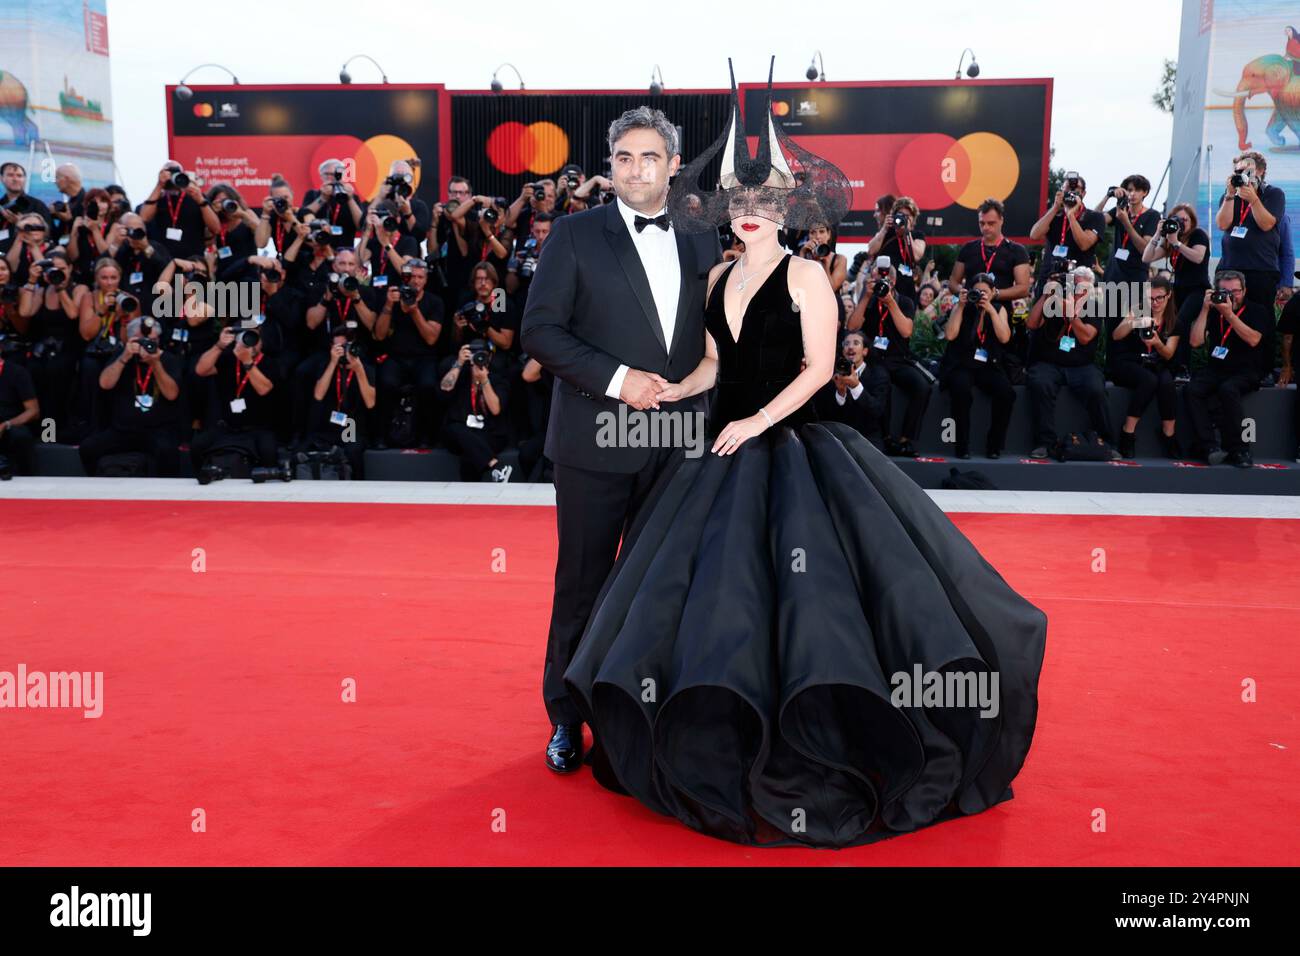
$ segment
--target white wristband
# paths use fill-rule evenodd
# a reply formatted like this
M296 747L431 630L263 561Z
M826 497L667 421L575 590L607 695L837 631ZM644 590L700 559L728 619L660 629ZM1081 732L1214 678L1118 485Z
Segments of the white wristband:
M768 423L768 427L771 427L775 424L766 410L765 407L760 407L759 411L764 417Z

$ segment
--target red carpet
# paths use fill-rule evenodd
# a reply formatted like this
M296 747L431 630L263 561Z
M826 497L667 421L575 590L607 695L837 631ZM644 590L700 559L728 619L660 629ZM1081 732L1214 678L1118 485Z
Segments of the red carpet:
M104 714L98 721L67 710L0 710L5 769L0 795L0 865L634 864L966 865L977 864L1191 865L1292 864L1300 857L1297 730L1300 522L1287 520L958 515L956 521L996 568L1051 618L1038 731L1013 799L977 816L845 852L750 849L712 840L599 787L588 773L556 778L541 763L548 727L539 692L554 556L554 512L542 507L48 501L0 501L0 567L9 597L0 638L0 669L104 671ZM1258 703L1241 702L1243 678L1257 682ZM357 703L341 703L341 682L356 679ZM195 807L206 811L206 833L190 831ZM1094 548L1106 549L1106 573L1092 572ZM206 572L191 571L195 548L206 551ZM1105 811L1106 833L1092 832L1095 809ZM505 572L493 572L494 549L504 550Z

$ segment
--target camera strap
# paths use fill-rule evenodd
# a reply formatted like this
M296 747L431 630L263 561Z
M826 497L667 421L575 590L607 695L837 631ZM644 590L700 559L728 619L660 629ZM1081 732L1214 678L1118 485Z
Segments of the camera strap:
M1247 215L1251 214L1251 207L1250 203L1244 203L1244 208L1241 209L1241 213L1238 222L1238 227L1242 226ZM1240 203L1242 200L1238 197L1234 196L1234 200Z
M910 247L910 242L904 243L903 233L896 230L896 238L900 253L900 260L901 264L909 265L913 264L913 251Z
M336 368L336 409L342 411L343 397L345 392L350 386L355 375L355 370L349 368L348 376L346 384L342 380L342 367L341 365Z
M283 219L277 217L275 224L275 244L277 252L283 255L285 248L283 243L284 231Z
M240 397L245 386L251 374L252 369L241 378L240 374L241 370L240 364L237 360L234 364L236 387L236 398ZM252 363L255 368L264 357L264 353L258 355Z
M980 245L980 255L985 267L984 271L992 275L992 266L1001 247L1007 241L1004 236L993 248L991 255L985 256L984 251L986 248L982 242Z
M353 304L353 300L349 297L343 296L338 302L336 309L339 319L339 327L346 328L347 318Z
M136 390L138 395L145 394L148 390L153 374L154 368L150 365L142 381L141 376L141 363L137 362L135 370Z
M1072 213L1077 221L1081 215L1083 210L1082 199L1076 205L1074 210L1064 210L1063 217L1060 244L1062 245L1066 244L1066 239L1069 229L1069 219Z
M177 227L179 224L179 217L180 211L185 199L185 194L183 191L177 194L177 200L174 205L165 195L164 198L168 211L170 222L172 227Z
M1122 231L1120 238L1120 243L1121 247L1127 247L1130 240L1130 235L1129 230L1126 226ZM1145 209L1141 213L1135 216L1130 212L1130 223L1135 231L1137 228L1137 223L1141 216L1146 214L1149 210Z
M1226 344L1228 338L1233 332L1233 327L1220 313L1219 318L1223 332L1221 340L1221 347ZM1242 308L1235 313L1236 317L1240 318L1246 307L1244 303Z
M883 337L884 325L889 312L887 305L883 300L878 300L877 305L879 313L879 320L877 337Z

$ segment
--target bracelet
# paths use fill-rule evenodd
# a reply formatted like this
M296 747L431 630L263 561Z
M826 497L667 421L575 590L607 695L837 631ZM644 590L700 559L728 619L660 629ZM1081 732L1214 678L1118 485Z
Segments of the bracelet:
M759 411L764 417L768 423L768 428L773 427L774 423L770 416L766 411L765 407L760 407Z

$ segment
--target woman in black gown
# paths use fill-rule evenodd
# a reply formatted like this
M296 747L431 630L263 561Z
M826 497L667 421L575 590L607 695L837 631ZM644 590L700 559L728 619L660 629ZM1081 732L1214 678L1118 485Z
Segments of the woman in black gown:
M866 843L1007 800L1032 739L1047 618L1008 585L920 488L852 428L817 421L811 397L832 376L837 308L823 269L779 251L777 228L799 228L812 215L840 220L852 194L841 172L784 138L769 118L755 160L735 131L741 129L733 79L733 111L728 130L675 180L668 202L674 228L712 227L728 219L747 247L742 259L714 267L706 303L706 354L697 370L659 395L664 401L718 386L710 414L711 453L693 459L681 453L666 469L624 538L617 562L604 585L565 679L594 731L589 761L599 782L701 832L743 844L841 847ZM699 173L725 145L718 189L700 190ZM958 686L991 692L958 701ZM921 695L946 683L950 693Z

